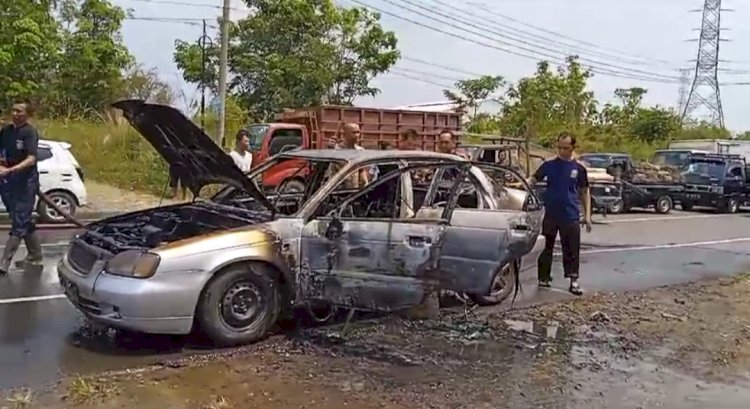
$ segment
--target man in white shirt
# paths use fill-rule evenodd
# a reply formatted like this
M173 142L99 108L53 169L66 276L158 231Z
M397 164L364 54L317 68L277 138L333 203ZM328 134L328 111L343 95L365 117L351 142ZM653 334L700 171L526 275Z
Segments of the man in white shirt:
M249 151L249 135L247 131L243 129L236 134L236 141L234 149L231 150L229 154L238 168L244 173L250 172L252 165L252 155Z

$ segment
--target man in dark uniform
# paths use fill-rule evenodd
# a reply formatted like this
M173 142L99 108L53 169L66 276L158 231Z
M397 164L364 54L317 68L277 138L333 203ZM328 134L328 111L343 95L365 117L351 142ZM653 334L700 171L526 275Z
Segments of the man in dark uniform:
M546 178L546 189L543 196L545 212L542 228L542 233L545 239L545 247L538 259L538 278L540 287L551 287L551 268L556 237L559 231L562 248L564 276L570 280L569 292L581 296L582 291L578 283L579 271L580 235L581 211L579 202L584 204L584 223L588 233L591 229L591 216L590 193L586 168L575 160L574 155L576 137L567 133L563 133L558 136L558 157L543 163L528 182L532 185Z
M12 115L13 123L5 126L0 131L0 145L2 153L2 160L0 164L0 183L2 183L2 197L11 219L11 231L0 260L0 275L8 272L12 259L20 244L24 240L28 254L24 264L29 265L40 265L42 260L41 242L32 219L32 214L39 185L39 178L36 158L39 137L37 131L28 121L29 117L33 114L33 108L27 100L14 102L12 109Z

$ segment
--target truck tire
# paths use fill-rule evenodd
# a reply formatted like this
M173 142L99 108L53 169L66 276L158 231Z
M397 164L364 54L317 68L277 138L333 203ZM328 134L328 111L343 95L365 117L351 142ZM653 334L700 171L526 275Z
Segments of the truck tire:
M284 191L280 193L302 193L305 191L306 187L303 181L296 179L292 179L282 183Z
M655 209L656 213L661 214L666 214L671 211L673 206L673 202L670 196L666 195L661 195L663 196L658 197L655 204Z
M683 211L691 211L694 207L694 203L690 201L681 201L680 206Z
M738 211L739 205L737 198L731 197L724 202L724 203L720 210L724 213L735 213Z
M612 214L619 214L623 212L624 210L624 203L622 199L618 199L612 203L608 206L608 212Z
M232 265L219 272L209 281L200 297L196 311L196 322L199 329L214 345L222 347L234 346L256 342L268 336L279 316L281 299L279 283L268 265L256 262L247 262Z

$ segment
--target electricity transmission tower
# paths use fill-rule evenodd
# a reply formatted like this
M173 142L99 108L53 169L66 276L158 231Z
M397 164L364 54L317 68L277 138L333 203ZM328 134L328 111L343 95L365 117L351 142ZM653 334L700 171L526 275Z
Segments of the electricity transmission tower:
M700 35L698 39L698 51L695 63L694 78L682 114L683 123L693 120L704 120L714 125L724 128L724 119L718 77L718 68L720 43L725 40L721 38L721 11L732 11L721 8L721 0L705 0L703 10L691 10L691 12L702 12L702 24L700 30Z
M684 111L686 104L688 95L688 91L691 85L691 73L695 70L691 68L679 68L680 78L680 83L678 105L678 111L681 116Z

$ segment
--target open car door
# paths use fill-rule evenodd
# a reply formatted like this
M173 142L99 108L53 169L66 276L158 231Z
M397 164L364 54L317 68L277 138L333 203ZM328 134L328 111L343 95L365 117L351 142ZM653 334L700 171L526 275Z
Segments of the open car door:
M519 173L507 167L484 163L473 163L474 167L460 183L464 185L446 206L445 218L449 221L443 234L438 269L444 288L468 294L487 294L492 286L494 278L510 263L519 261L534 248L542 227L543 209L539 200ZM506 187L509 173L520 182L520 189ZM472 192L467 186L472 185L476 200L467 200L461 196L463 192ZM461 202L476 204L469 207L460 206Z

